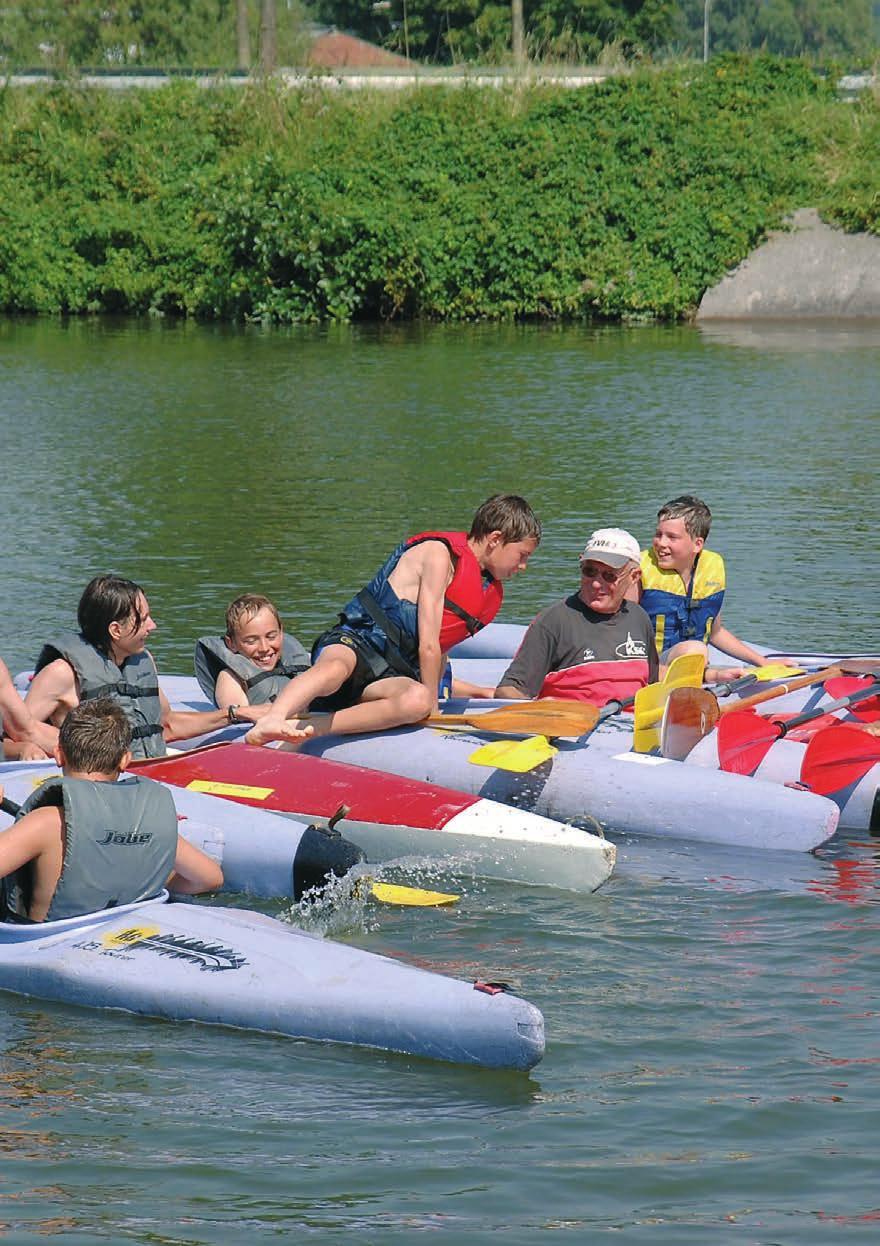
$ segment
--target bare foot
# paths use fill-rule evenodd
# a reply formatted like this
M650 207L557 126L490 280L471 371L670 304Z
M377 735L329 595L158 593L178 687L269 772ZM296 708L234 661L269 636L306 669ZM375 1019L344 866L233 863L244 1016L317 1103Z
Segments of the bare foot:
M315 734L314 725L295 719L288 719L280 723L269 720L257 724L245 735L245 742L254 745L263 745L269 742L278 740L288 743L299 743Z

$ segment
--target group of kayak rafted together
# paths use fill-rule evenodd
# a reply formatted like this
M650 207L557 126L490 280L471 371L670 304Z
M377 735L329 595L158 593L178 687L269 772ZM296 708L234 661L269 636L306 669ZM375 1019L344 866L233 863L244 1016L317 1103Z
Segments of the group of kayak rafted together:
M155 627L144 588L117 575L96 575L79 598L77 628L50 638L40 652L22 698L0 662L0 707L7 764L55 760L62 773L46 779L14 810L14 824L0 832L0 917L9 927L62 922L162 899L166 892L215 892L224 882L216 857L179 833L179 810L166 785L146 776L171 743L195 743L242 723L250 746L281 742L302 752L364 765L487 796L563 823L588 816L606 828L689 835L679 817L681 781L661 756L686 756L710 733L706 705L763 675L779 681L778 657L740 641L721 621L726 579L723 558L705 547L712 515L701 499L685 494L660 507L652 544L644 550L630 533L614 526L594 529L579 554L579 587L538 613L501 664L457 657L497 617L507 580L524 570L541 542L541 523L523 497L496 494L478 507L468 531L424 531L401 542L308 650L283 625L276 604L258 592L243 593L228 606L224 631L195 643L195 676L208 707L167 694L147 646ZM697 838L773 847L813 847L831 834L853 791L806 791L802 770L775 785L733 779L717 752L713 762L687 767L696 809L729 802L730 809ZM840 725L827 708L855 721L860 771L850 788L876 789L876 662L835 669L836 690L829 675L800 679L820 699L793 703L805 719L826 718L826 731ZM439 714L447 698L464 703L465 735L432 732L430 724L452 728L454 715ZM493 734L519 737L518 751L502 739L481 759L466 736ZM529 1051L507 1061L525 1068L544 1050L533 1018ZM395 1046L372 1014L359 1041ZM773 812L781 843L757 829L758 808ZM746 769L741 710L737 774L755 774L764 758ZM635 702L636 752L623 739L634 721L619 711ZM402 733L426 738L409 749L399 747ZM783 724L766 748L788 733L795 748L799 737ZM479 772L475 762L496 768L490 784ZM341 1035L318 1027L302 1032L332 1039ZM565 745L567 737L587 737L588 747ZM647 770L631 764L640 758L662 763ZM717 695L699 691L702 683L718 685ZM637 741L647 720L647 751ZM308 817L309 810L286 806L283 811ZM289 1032L298 1032L296 999ZM660 747L660 715L669 747ZM511 705L489 711L487 699ZM132 760L149 764L128 774ZM792 695L791 680L775 691ZM441 1041L428 1054L447 1054Z

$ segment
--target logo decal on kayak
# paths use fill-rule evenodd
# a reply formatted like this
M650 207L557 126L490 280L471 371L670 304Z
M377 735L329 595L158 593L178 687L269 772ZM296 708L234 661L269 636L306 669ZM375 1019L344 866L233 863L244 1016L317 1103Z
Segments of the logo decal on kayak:
M108 951L117 952L122 949L135 950L142 948L153 951L162 956L189 961L205 972L218 972L238 969L247 963L246 958L232 950L216 943L208 942L184 935L162 933L161 928L153 926L132 926L105 936L100 945Z

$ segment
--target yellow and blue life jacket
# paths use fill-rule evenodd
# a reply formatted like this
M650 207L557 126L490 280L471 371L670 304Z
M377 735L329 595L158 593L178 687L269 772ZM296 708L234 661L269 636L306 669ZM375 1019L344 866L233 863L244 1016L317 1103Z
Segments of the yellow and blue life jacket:
M662 569L658 564L653 549L643 551L641 556L642 606L649 615L654 626L657 649L661 654L680 641L689 640L708 641L714 622L721 610L725 589L725 571L723 557L704 548L697 557L688 589L678 571Z

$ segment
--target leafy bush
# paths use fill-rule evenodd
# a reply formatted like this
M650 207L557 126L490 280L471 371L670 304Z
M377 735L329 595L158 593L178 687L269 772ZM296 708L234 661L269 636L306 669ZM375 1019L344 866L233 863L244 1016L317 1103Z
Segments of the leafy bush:
M200 90L183 82L157 91L118 94L61 87L0 92L0 308L41 312L151 311L205 317L308 321L383 317L478 318L673 318L689 315L703 293L795 207L814 202L848 227L877 229L878 203L872 157L880 137L880 111L872 98L855 107L838 103L830 85L796 62L728 58L697 68L647 72L579 90L422 89L399 95L342 96L319 88L288 94L272 88Z

